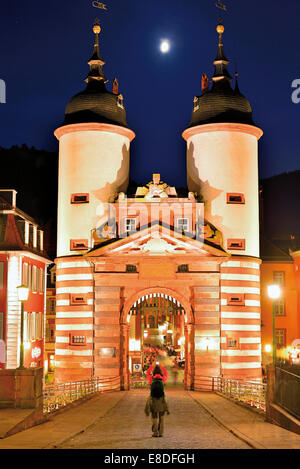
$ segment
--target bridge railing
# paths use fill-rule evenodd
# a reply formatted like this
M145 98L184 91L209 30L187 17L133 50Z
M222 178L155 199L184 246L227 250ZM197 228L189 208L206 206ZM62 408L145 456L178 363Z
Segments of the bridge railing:
M282 368L276 367L275 370L275 402L281 407L298 419L300 419L300 376L290 372Z
M43 392L43 411L45 414L53 412L69 405L72 403L92 394L100 393L111 391L116 391L120 390L120 377L99 378L97 377L89 380L75 382L71 382L45 386Z
M242 402L250 406L261 410L265 412L266 408L266 384L260 382L228 379L223 377L197 377L194 382L194 390L199 391L211 391L219 393L230 399Z

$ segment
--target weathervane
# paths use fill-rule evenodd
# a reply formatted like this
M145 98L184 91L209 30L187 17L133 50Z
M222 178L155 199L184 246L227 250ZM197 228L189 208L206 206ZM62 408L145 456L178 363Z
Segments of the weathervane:
M221 10L226 11L227 11L227 6L224 4L219 0L217 0L216 7Z
M107 10L107 6L103 3L102 3L97 0L93 0L92 2L92 6L95 8L104 9L102 10Z
M226 12L227 10L227 6L220 1L222 0L217 0L217 3L215 5L218 9ZM220 25L222 22L222 18L220 15L219 20Z

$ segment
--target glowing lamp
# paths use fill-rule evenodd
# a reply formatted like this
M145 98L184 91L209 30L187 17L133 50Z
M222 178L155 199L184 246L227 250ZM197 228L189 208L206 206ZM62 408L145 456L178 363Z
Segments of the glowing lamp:
M272 346L270 344L266 344L265 346L265 350L268 354L269 353L272 351Z
M18 287L17 288L18 297L19 301L23 302L28 300L29 292L29 288L27 286L23 285L22 285Z
M281 291L280 286L275 284L276 285L269 285L268 288L268 294L269 298L274 299L274 300L280 298L281 294Z

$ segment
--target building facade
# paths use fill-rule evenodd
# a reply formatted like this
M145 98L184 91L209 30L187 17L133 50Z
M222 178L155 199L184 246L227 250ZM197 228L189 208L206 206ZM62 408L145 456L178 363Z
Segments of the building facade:
M44 338L46 275L46 268L50 262L44 250L43 241L43 233L33 219L17 208L16 203L17 192L13 190L0 190L0 330L0 339L4 348L3 358L0 367L11 369L19 367L20 358L21 304L18 298L17 287L23 285L29 288L28 300L24 304L24 367L43 367L44 361Z
M136 137L127 124L124 103L115 81L112 93L107 90L99 44L100 26L94 26L95 42L86 89L72 98L67 105L64 124L54 132L59 141L58 244L56 264L56 321L55 382L84 379L95 376L120 378L121 389L129 389L130 364L139 360L146 332L168 325L174 344L184 347L185 363L185 386L189 389L197 388L202 376L222 376L241 379L261 379L261 334L258 175L258 141L263 133L252 121L252 110L248 101L240 92L237 80L233 88L223 45L224 26L218 25L218 44L211 87L203 78L202 95L195 98L190 126L182 133L187 145L187 194L180 194L154 174L153 180L132 194L126 193L129 179L130 142Z

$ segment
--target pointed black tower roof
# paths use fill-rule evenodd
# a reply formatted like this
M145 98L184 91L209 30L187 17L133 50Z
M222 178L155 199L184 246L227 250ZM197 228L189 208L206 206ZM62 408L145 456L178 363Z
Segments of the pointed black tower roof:
M252 118L252 108L245 96L241 94L236 79L236 85L234 90L231 85L232 78L228 70L229 61L226 56L224 51L223 36L225 30L223 24L219 23L217 27L217 32L219 35L218 46L216 58L213 63L215 68L212 78L212 86L201 95L194 98L194 107L190 124L190 128L201 124L220 123L240 123L244 124L255 125Z
M93 122L94 123L105 123L128 127L126 119L126 111L123 102L123 96L118 93L116 94L107 90L105 85L108 81L104 74L103 69L105 63L100 54L99 39L99 35L101 31L101 27L96 23L92 29L95 35L93 55L88 62L90 70L85 82L87 83L86 89L71 98L66 107L64 125Z

